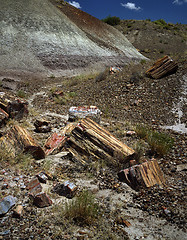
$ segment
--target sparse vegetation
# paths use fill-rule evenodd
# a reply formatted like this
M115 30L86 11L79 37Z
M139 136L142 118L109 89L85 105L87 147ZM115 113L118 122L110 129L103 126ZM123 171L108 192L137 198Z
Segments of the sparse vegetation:
M66 203L64 211L64 216L69 219L73 219L75 223L82 225L89 225L93 223L98 217L99 211L99 207L97 203L95 201L93 194L87 190L83 190L80 194L79 196L78 196L70 202L68 203Z
M144 59L143 58L140 62L142 65L146 63L146 60Z
M138 136L143 139L149 144L151 151L152 154L156 154L155 153L161 156L167 154L172 147L174 142L173 138L163 133L162 133L155 131L152 130L142 125L137 125L135 129Z
M55 96L54 99L55 104L64 105L67 103L67 99L65 97L59 96Z
M19 90L16 95L21 98L26 98L26 94L23 90Z
M102 21L112 26L119 25L121 20L119 19L121 18L114 16L110 16L110 15L104 19L102 19Z
M167 25L167 24L164 19L159 19L155 21L154 22L154 23L163 27L166 27Z

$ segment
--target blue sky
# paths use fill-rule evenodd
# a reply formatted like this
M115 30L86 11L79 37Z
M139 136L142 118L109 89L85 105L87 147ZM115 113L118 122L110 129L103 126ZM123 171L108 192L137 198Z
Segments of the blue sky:
M100 19L107 17L108 15L120 17L122 19L137 19L135 20L151 19L152 21L160 19L164 19L166 22L187 24L187 0L130 0L77 0L73 1L66 1L78 8Z

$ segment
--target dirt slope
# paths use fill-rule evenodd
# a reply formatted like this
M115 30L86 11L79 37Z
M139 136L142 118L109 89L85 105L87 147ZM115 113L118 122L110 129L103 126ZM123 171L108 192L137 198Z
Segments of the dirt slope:
M93 24L93 30L90 24L90 31L86 33L83 28L81 28L77 17L73 16L77 14L74 7L67 5L64 7L65 11L60 11L47 0L29 0L26 2L23 0L12 1L12 0L5 1L1 0L0 3L1 7L0 12L0 32L1 36L0 43L1 48L0 55L0 70L5 73L9 70L36 73L53 74L72 75L86 70L87 72L102 68L103 66L113 64L125 64L131 59L139 59L143 58L121 33L95 19L96 25ZM103 32L106 25L106 30L104 36L99 36L95 41L95 32ZM93 18L79 10L81 14L87 16L86 21L91 22ZM66 8L68 8L68 12L65 12ZM100 44L97 39L102 43Z

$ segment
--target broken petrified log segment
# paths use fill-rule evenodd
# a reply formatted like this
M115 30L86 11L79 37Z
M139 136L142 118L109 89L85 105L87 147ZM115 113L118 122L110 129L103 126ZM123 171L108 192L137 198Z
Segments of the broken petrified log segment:
M109 159L112 161L117 160L123 162L123 163L129 160L130 157L134 154L134 150L129 147L128 146L117 139L111 134L94 121L88 118L81 120L72 131L71 135L70 136L67 141L70 150L74 150L72 152L76 151L77 154L84 157L88 161L90 157L93 157L97 159L101 158L104 159ZM76 159L76 154L75 157Z
M66 126L66 127L62 129L59 133L53 133L47 140L44 146L44 150L46 155L52 154L60 152L60 151L65 144L67 139L67 137L70 133L71 135L72 128L73 130L77 123L71 123L67 125Z
M69 109L69 121L74 121L88 117L94 120L95 122L100 123L101 111L95 106L82 106L76 107L74 106Z
M154 63L154 64L151 68L146 71L146 75L152 78L157 79L161 78L165 76L176 72L178 68L178 67L177 63L172 60L171 57L167 56L165 56Z
M40 208L47 207L52 205L52 200L48 197L46 193L42 192L40 193L39 193L35 195L33 200L33 204Z
M9 130L7 134L0 138L0 144L1 148L5 148L8 152L10 152L12 156L16 156L18 154L22 152L30 153L36 159L40 159L45 158L45 152L31 136L28 132L28 131L21 127L17 125L15 125Z
M17 99L15 100L11 102L10 101L7 107L7 110L11 118L14 118L20 120L18 119L22 119L22 118L27 116L29 112L28 109L28 102L24 100Z
M49 123L50 122L48 122L44 120L36 120L34 123L35 129L36 127L35 131L39 133L46 133L51 131L51 127Z
M123 170L118 173L119 180L124 182L134 189L137 190L141 187L147 187L147 188L155 185L156 184L162 185L165 183L165 179L164 178L163 173L160 168L157 161L156 160L152 160L143 163L139 165L135 165L127 169Z
M50 155L48 154L59 152L60 150L65 144L67 137L57 133L53 133L50 137L51 138L48 138L44 146L44 150L46 155Z
M27 189L32 196L34 196L42 191L42 187L37 177L32 178L31 180L27 185Z

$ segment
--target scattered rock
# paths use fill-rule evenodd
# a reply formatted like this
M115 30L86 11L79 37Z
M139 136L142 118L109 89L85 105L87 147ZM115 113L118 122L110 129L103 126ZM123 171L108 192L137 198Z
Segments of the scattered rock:
M48 197L46 193L41 192L41 193L36 194L34 197L33 204L40 208L47 207L52 205L52 200Z
M64 196L68 198L73 198L76 193L77 189L77 186L69 181L66 181L62 184L60 184L60 183L55 186L52 191L57 193L58 194L62 196Z
M0 216L5 214L16 204L17 200L17 198L10 195L6 197L0 202Z
M15 209L14 210L13 215L14 217L18 217L18 218L22 217L23 213L23 206L21 205L17 205Z

